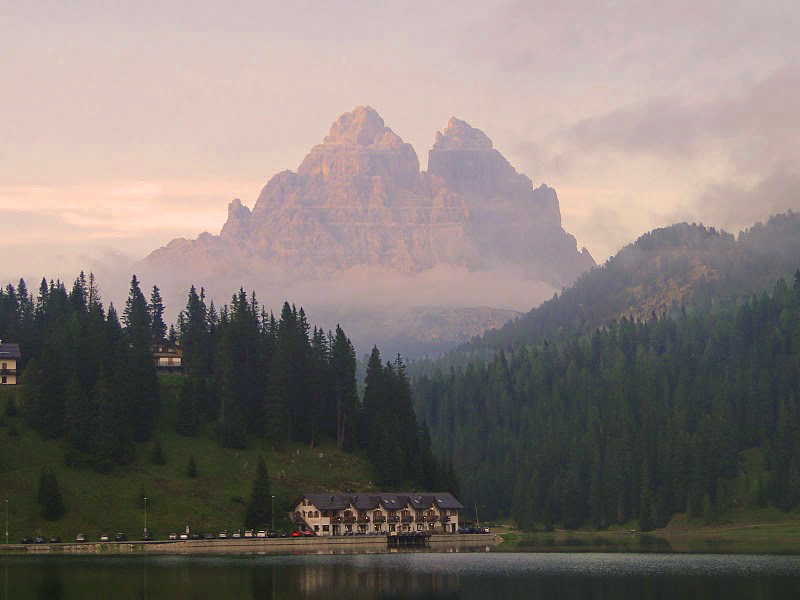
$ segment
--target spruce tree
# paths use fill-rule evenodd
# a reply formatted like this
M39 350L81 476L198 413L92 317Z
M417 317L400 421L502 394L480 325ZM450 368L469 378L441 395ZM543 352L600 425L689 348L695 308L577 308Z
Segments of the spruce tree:
M167 327L163 319L164 307L158 286L154 285L151 295L149 306L152 340L158 340L163 339L167 334Z
M265 525L270 522L272 505L270 482L264 458L260 456L258 461L256 474L252 487L250 499L246 509L245 520L245 525L249 528L254 528L261 525Z

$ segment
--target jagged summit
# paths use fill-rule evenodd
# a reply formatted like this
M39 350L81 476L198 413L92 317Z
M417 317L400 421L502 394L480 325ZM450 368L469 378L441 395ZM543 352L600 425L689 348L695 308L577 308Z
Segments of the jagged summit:
M383 176L390 184L408 187L414 185L419 174L419 160L412 146L406 143L386 125L378 113L373 108L361 106L340 116L332 125L328 136L308 154L298 169L297 175L321 177L330 181L336 180L343 181L356 176Z
M443 132L438 132L429 156L428 172L421 172L416 150L388 127L375 109L361 105L337 118L322 142L312 148L295 173L288 171L278 173L266 184L251 211L238 198L229 204L227 220L219 236L204 236L202 240L168 246L153 253L146 261L173 266L183 263L187 271L196 266L230 275L233 265L247 264L250 272L276 268L300 276L330 275L356 267L382 268L407 274L421 272L441 264L477 271L513 266L532 279L544 281L560 289L595 264L588 254L578 252L574 238L562 229L556 191L545 186L534 189L530 179L516 171L494 146L487 135L461 119L451 118Z
M331 145L335 144L368 146L374 144L384 144L403 143L402 139L393 132L390 128L386 127L384 121L374 108L367 106L359 106L352 111L341 115L331 126L329 135L324 138L323 144Z
M468 123L455 117L451 117L444 131L436 133L436 139L432 149L437 150L464 149L491 150L493 146L491 139L482 131L473 127Z

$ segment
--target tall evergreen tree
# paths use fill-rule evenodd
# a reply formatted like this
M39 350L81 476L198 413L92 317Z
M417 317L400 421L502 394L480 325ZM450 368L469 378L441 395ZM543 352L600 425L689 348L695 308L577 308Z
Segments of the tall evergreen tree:
M272 503L270 483L266 465L263 457L259 457L257 465L256 474L251 491L250 500L247 506L245 517L245 526L249 528L255 528L259 526L266 526L270 521L272 514Z

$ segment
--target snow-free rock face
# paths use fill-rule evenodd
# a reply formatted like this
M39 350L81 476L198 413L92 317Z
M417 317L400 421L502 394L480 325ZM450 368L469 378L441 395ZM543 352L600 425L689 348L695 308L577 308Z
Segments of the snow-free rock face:
M588 253L578 253L574 238L562 230L556 191L544 186L534 189L530 180L512 167L483 132L453 117L430 149L428 172L421 172L416 152L386 125L378 113L370 107L358 107L335 120L323 142L312 149L297 170L278 173L266 184L251 211L237 199L229 205L228 218L219 236L174 243L153 253L146 262L191 267L201 260L207 272L246 263L257 271L259 263L303 276L324 276L355 267L379 268L408 273L420 272L442 263L475 271L509 265L523 269L527 276L561 287L595 264Z

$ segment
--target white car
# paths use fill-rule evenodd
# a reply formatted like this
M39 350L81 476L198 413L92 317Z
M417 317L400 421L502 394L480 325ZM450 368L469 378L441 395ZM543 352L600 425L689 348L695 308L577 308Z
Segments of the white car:
M180 540L188 540L188 534L184 533L181 533L179 537Z
M101 542L108 542L109 540L109 536L106 534L101 534L100 539Z
M233 533L232 538L236 539L240 539L241 537L241 533L237 531L238 532Z
M253 536L253 530L245 530L244 534L244 538L252 538Z
M257 537L260 538L266 538L267 536L267 532L263 530L259 530L257 533Z
M219 539L227 539L227 532L225 531L221 532L218 534Z
M178 537L177 533L170 533L168 537L169 540L177 540L178 538Z

